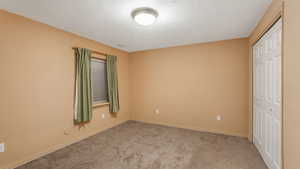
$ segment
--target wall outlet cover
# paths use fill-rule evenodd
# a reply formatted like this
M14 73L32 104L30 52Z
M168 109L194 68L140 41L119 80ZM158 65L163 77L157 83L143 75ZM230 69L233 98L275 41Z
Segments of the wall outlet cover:
M67 130L64 130L64 135L69 135L71 133Z
M4 152L5 151L5 147L4 143L0 143L0 152Z
M103 112L102 117L102 119L105 119L105 114Z
M222 116L220 115L219 115L215 118L219 121L222 120Z

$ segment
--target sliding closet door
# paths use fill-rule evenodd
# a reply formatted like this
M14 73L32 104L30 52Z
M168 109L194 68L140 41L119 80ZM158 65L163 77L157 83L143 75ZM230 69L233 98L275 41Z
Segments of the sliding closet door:
M255 45L253 48L253 84L254 88L253 97L253 135L254 143L257 148L270 169L281 169L281 145L282 115L281 84L282 80L281 75L281 53L282 48L281 44L282 38L282 20L280 19Z

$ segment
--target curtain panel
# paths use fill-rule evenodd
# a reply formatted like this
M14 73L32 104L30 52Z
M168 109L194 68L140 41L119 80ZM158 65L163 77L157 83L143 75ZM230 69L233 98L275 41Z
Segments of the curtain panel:
M75 113L74 115L75 123L84 123L89 122L92 118L92 99L91 78L91 51L87 49L83 48L79 48L75 49L75 73L76 71L75 80Z
M107 64L106 62L107 68L107 72L108 90L109 105L109 109L111 113L117 113L120 109L119 100L118 83L117 64L117 57L115 56L107 55Z

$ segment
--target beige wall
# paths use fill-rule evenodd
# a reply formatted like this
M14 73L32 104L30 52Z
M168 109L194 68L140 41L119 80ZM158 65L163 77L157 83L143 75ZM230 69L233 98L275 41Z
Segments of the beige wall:
M146 122L173 126L198 130L242 136L248 136L248 112L249 64L248 39L238 39L232 40L169 48L130 53L129 61L130 65L130 71L131 111L133 119ZM224 117L220 122L215 119L218 113ZM153 110L157 107L160 109L160 114L156 115Z
M284 120L284 163L285 169L300 169L299 159L300 161L300 110L299 106L300 100L300 54L299 50L300 40L300 0L285 0L284 17L284 60L283 64L284 78L284 114L283 112Z
M0 70L1 84L0 91L1 95L0 100L1 113L0 122L0 142L6 142L6 153L0 153L0 169L10 168L66 145L128 120L130 118L128 102L128 53L118 50L112 48L101 44L51 27L10 13L0 10ZM119 60L118 64L121 111L116 119L111 117L101 120L101 113L108 113L107 107L95 108L92 122L84 127L80 128L73 126L73 108L74 74L74 53L72 49L73 46L85 47L112 54L117 55ZM64 135L64 131L69 132L69 135Z

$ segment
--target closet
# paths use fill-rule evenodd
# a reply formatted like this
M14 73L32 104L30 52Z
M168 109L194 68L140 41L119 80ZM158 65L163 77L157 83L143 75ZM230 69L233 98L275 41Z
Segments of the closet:
M282 19L279 19L253 47L253 119L253 140L255 145L269 168L270 169L281 169L282 151L282 86L281 88L282 80L282 30Z

